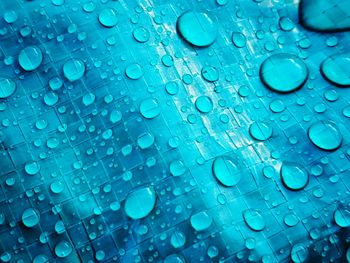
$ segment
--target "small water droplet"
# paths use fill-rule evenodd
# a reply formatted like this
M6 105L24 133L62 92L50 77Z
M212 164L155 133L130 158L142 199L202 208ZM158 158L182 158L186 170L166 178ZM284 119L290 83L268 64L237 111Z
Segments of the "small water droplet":
M299 164L288 162L284 162L282 165L280 175L281 173L281 179L285 187L286 187L291 190L295 191L303 189L307 185L309 180L309 176L306 170L303 169Z
M253 138L260 141L264 141L268 139L272 136L273 132L272 126L264 122L255 122L251 124L249 128L249 132L252 137Z
M337 85L342 86L350 86L350 54L337 54L339 55L334 55L329 57L323 61L321 67L321 71L324 77L329 81Z
M265 221L263 217L259 211L255 209L248 209L243 212L243 216L244 220L248 227L255 231L262 231L265 227Z
M345 228L350 226L350 209L342 206L342 207L339 208L335 210L334 215L334 219L336 224L341 227Z
M340 147L343 138L339 130L335 124L328 121L320 121L310 126L308 130L308 136L312 143L319 148L323 150L331 151L335 150Z
M62 258L64 258L70 255L71 254L73 250L72 245L67 241L63 240L56 244L56 245L54 250L57 257Z
M22 215L22 222L26 227L31 228L35 226L39 223L40 219L40 214L37 210L32 208L29 208L25 210Z
M220 156L215 159L212 166L213 173L217 180L225 186L231 187L237 185L241 179L242 174L241 173L239 168L235 162L234 163L233 159L228 156Z
M197 231L202 231L208 229L212 223L212 218L206 211L202 211L191 216L190 221L192 227Z
M130 218L135 219L140 219L146 217L150 214L154 207L156 203L156 194L153 188L151 187L145 187L147 188L142 188L134 191L129 194L126 199L125 202L124 208L125 212Z
M143 117L147 119L152 119L156 117L160 114L161 110L159 106L158 101L155 99L150 98L142 101L140 105L140 112Z
M113 27L117 24L118 20L118 17L115 10L111 8L104 8L100 13L98 17L99 22L104 26L107 27Z
M85 72L85 66L84 62L79 59L70 59L64 64L63 69L64 75L68 80L72 82L78 80L83 77L83 76Z
M2 99L6 98L10 96L15 92L16 88L16 84L13 80L6 78L4 78L0 77L0 98Z
M25 48L20 52L18 60L21 67L26 71L32 71L34 70L40 66L43 60L43 55L41 51L38 47L34 46L30 46Z
M197 98L195 102L195 105L199 112L200 111L202 113L209 113L213 108L213 103L210 97L206 96L201 96Z

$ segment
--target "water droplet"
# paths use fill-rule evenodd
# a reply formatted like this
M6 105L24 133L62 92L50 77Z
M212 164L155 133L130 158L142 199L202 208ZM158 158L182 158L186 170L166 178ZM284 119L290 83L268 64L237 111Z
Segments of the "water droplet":
M271 102L269 106L272 112L277 113L283 112L285 110L285 106L283 101L280 99L276 99L272 101Z
M1 78L0 76L0 97L1 99L6 98L10 96L15 92L16 88L16 83L10 79L6 78Z
M289 162L284 162L282 165L280 175L281 173L281 179L285 187L286 187L291 190L295 191L303 189L307 185L309 180L309 176L307 172L298 164Z
M212 66L207 66L203 68L201 72L202 77L209 82L214 82L218 80L219 78L219 74L216 68Z
M44 99L44 103L49 106L53 106L57 103L59 98L58 99L58 95L54 92L49 92L45 94Z
M142 101L140 105L140 112L143 117L147 119L152 119L156 117L160 114L161 110L159 106L158 101L155 99L150 98Z
M125 201L125 205L124 208L125 212L130 218L135 219L140 219L146 217L150 214L154 207L156 202L156 194L153 188L151 187L145 187L147 188L142 188L132 192L128 195Z
M6 12L5 11L3 18L4 16L4 20L8 23L10 24L15 22L16 20L17 22L18 17L17 13L15 11L11 10L10 10Z
M279 25L282 30L286 31L290 31L294 29L295 25L294 23L290 18L286 17L281 17L279 21Z
M293 55L289 54L276 54L266 59L261 66L260 71L260 75L261 79L266 86L274 91L282 93L288 93L296 90L302 87L306 81L308 77L308 68L301 59Z
M50 261L48 257L49 256L47 256L43 254L38 254L40 255L35 256L33 260L33 263L48 263Z
M226 156L220 156L215 159L213 163L212 168L214 175L220 183L221 183L225 186L231 187L237 185L241 179L242 174L241 173L239 168L236 164L230 157Z
M342 136L339 130L335 124L328 121L320 121L310 126L308 130L308 136L312 143L316 146L323 150L331 151L336 149L339 148L342 142Z
M108 27L112 27L116 25L118 21L118 18L115 10L110 8L106 8L101 11L98 17L99 21L103 26Z
M216 3L221 6L222 6L226 5L229 1L230 0L216 0Z
M207 251L207 255L211 258L214 258L218 256L219 252L217 247L215 246L210 246Z
M166 92L170 95L176 95L178 92L179 88L177 83L175 82L168 82L165 86Z
M37 210L32 208L29 208L25 210L22 215L22 222L26 227L31 228L35 226L39 223L40 219L40 214Z
M139 27L135 29L134 28L133 35L134 39L141 43L144 43L148 41L150 37L150 34L147 28L143 27Z
M30 46L32 47L27 47L25 48L20 52L18 60L21 67L26 71L32 71L39 67L41 64L43 60L43 55L41 51L38 47L34 46Z
M303 244L299 243L293 246L291 250L291 258L293 262L297 263L301 263L306 261L308 257L308 249Z
M326 79L335 84L341 86L350 86L350 53L346 54L340 54L331 56L326 59L322 62L321 69L323 75Z
M300 20L302 25L307 28L315 31L326 32L330 32L345 31L350 29L350 9L349 2L345 1L333 0L323 1L325 0L302 0L299 5L299 12Z
M58 6L64 5L65 1L66 0L53 0L51 1L53 5Z
M298 217L293 213L289 213L287 214L286 214L284 218L284 222L287 226L291 227L297 225L297 224L299 221Z
M26 173L30 175L34 175L38 173L40 170L40 166L37 162L33 161L31 162L29 162L25 164L25 169Z
M175 160L170 163L170 168L169 166L170 172L173 176L180 176L184 174L186 170L186 166L184 164L181 160Z
M243 212L243 216L244 220L248 227L255 231L262 231L265 227L265 221L263 217L259 211L255 209L248 209Z
M180 231L175 231L171 236L171 237L170 241L172 246L175 248L179 248L185 245L186 240L186 236Z
M186 262L183 258L182 256L175 254L170 254L172 255L168 255L164 260L164 263L186 263Z
M57 244L56 245L54 250L57 257L62 258L64 258L68 256L72 253L72 246L68 241L62 240L64 241L61 241Z
M213 108L213 103L210 97L206 96L201 96L197 98L195 102L195 105L199 112L200 111L202 113L206 113L210 112Z
M143 75L143 71L140 65L138 64L132 64L128 66L127 67L125 71L126 76L131 79L134 80L140 79Z
M341 207L337 209L336 209L334 213L334 219L336 224L341 227L345 228L350 226L350 209L349 209L346 207Z
M92 93L88 93L84 95L82 99L83 104L86 106L88 106L94 103L95 99L95 95Z
M235 46L239 48L242 48L246 46L247 39L246 38L244 34L239 32L234 32L232 35L232 41Z
M146 149L150 147L154 144L155 138L153 135L147 132L148 133L144 133L138 136L137 142L138 146L142 149Z
M177 23L177 27L181 35L186 41L195 46L201 47L205 47L210 45L216 40L217 36L217 26L213 21L206 13L200 12L184 12L178 19Z
M272 136L273 132L273 130L271 126L264 122L255 122L251 124L249 128L249 132L252 137L253 138L260 141L264 141L268 139Z
M202 231L208 229L212 223L212 217L209 215L208 215L206 211L201 211L203 212L200 212L191 216L190 221L192 227L197 231Z
M64 64L63 69L64 75L68 80L72 82L78 80L83 77L83 76L85 72L85 66L84 62L79 59L70 59Z

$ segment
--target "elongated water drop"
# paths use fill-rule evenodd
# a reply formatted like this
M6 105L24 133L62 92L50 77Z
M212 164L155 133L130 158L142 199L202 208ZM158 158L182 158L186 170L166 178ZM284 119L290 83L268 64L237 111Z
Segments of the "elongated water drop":
M156 194L153 188L151 187L145 187L147 188L142 188L132 192L128 195L125 201L125 205L124 208L125 212L130 218L135 219L140 219L146 217L150 214L154 207L156 202Z

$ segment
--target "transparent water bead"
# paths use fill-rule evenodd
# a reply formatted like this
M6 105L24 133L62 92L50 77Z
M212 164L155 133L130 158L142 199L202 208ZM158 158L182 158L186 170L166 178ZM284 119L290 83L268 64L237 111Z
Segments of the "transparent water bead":
M212 218L206 211L202 211L191 216L190 221L192 227L197 231L203 231L209 228L212 223L213 219Z
M63 240L56 244L56 245L54 250L57 257L61 258L65 258L71 254L73 250L72 246L68 241L64 240Z
M22 222L26 227L31 228L35 226L39 223L40 219L40 214L37 210L32 208L25 209L22 215Z
M264 141L268 139L272 136L273 132L272 126L268 124L265 122L255 122L251 124L249 128L249 132L252 138L253 138L260 141Z
M306 170L300 165L296 163L288 162L284 162L282 165L280 173L282 182L286 188L290 190L297 191L303 189L308 184L309 180L309 176Z
M210 97L206 96L201 96L197 98L195 102L195 105L198 111L200 111L202 113L209 113L213 108L213 103Z
M143 100L140 105L140 112L143 117L147 119L152 119L156 117L160 114L161 110L157 100L155 99L150 98Z
M248 209L243 212L243 216L244 220L248 227L255 231L262 231L265 227L265 221L259 210L253 209Z
M235 32L233 33L232 34L232 41L235 46L239 48L242 48L246 46L247 39L246 38L244 34L240 32Z
M242 175L242 174L239 167L230 156L220 156L215 159L212 166L212 170L214 175L220 183L221 183L225 186L230 187L237 185L241 179Z
M143 72L142 67L138 64L135 63L135 64L128 65L126 68L125 73L127 77L133 80L136 80L142 77L143 76Z
M293 246L291 250L291 258L293 262L297 263L301 263L306 261L308 257L309 254L308 249L304 244L298 243L294 245Z
M312 124L308 130L308 136L312 143L319 148L323 150L330 151L336 150L336 149L340 147L341 144L343 139L342 135L337 127L334 123L327 121L319 121L319 122Z
M299 11L300 19L302 25L307 28L315 31L326 32L330 32L345 31L350 30L350 2L342 0L301 0L299 7Z
M282 53L280 54L273 55L265 60L262 64L260 68L260 77L263 83L269 88L274 91L282 93L287 93L292 92L302 87L306 81L308 77L308 69L304 62L295 55Z
M20 53L18 59L19 65L26 71L32 71L39 67L41 64L43 60L43 55L41 49L36 46L31 46L23 49Z
M134 36L135 40L141 43L144 43L148 41L150 37L150 34L147 28L143 27L139 27L135 29L134 28L133 34L133 38Z
M219 75L218 71L215 67L211 66L204 66L201 72L202 77L207 81L210 82L214 82L218 80L219 79Z
M217 36L217 26L214 22L209 16L208 14L201 12L194 12L190 11L184 13L178 18L177 23L177 27L179 32L184 39L191 44L195 46L201 47L205 47L210 45L216 40Z
M8 98L9 97L15 92L16 88L16 84L13 80L6 78L0 77L0 99Z
M142 188L132 192L126 197L124 208L125 212L130 218L135 219L140 219L148 216L151 212L155 206L156 202L156 194L153 188L151 187L145 187L147 188Z
M118 22L118 17L115 10L111 8L104 8L100 13L98 17L98 19L101 24L102 25L106 27L114 27Z
M78 80L82 78L85 72L85 65L83 61L79 59L70 59L64 64L63 69L64 76L70 81L72 82Z
M345 228L346 227L350 227L350 209L347 207L343 207L343 206L335 210L334 215L334 219L336 224L341 227Z
M324 60L321 66L321 71L324 77L329 81L337 85L347 87L345 86L350 86L350 53L346 53L348 54L339 54L331 56Z
M30 175L34 175L38 173L40 170L40 166L37 162L33 161L29 162L28 161L25 165L25 172Z

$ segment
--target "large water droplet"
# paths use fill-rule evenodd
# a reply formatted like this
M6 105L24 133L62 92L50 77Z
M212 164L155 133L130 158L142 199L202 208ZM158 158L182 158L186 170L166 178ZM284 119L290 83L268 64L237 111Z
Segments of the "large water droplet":
M350 53L346 54L340 54L331 56L324 60L321 66L321 70L324 77L331 82L337 85L342 86L350 86Z
M0 76L0 97L1 99L6 98L10 96L15 92L16 88L16 83L10 79L6 78L1 78Z
M260 71L260 75L261 79L266 86L271 89L278 92L282 93L286 93L294 91L302 87L306 81L308 77L308 68L301 59L295 56L290 54L285 54L283 53L274 55L266 59L261 66Z
M38 173L40 170L40 166L37 162L33 161L29 162L28 161L25 165L25 169L26 173L30 175L34 175Z
M73 82L74 81L78 80L83 77L83 76L85 72L85 66L84 62L79 59L70 59L64 64L63 69L64 75L68 80Z
M179 17L177 23L177 27L181 35L185 40L191 44L199 47L203 47L211 45L216 39L217 35L217 26L213 21L206 13L200 12L193 12L189 11L191 12L186 12Z
M207 229L208 228L209 228L212 223L212 217L205 211L201 211L203 212L200 212L191 216L190 221L192 227L197 231L202 231Z
M64 258L70 255L73 249L72 250L72 246L68 241L62 240L64 241L60 241L55 247L55 252L56 256L60 258Z
M284 185L289 189L295 191L303 189L308 183L309 179L309 175L308 174L299 164L288 162L284 162L282 165L280 175L281 173L281 179Z
M308 250L306 246L300 243L298 243L293 246L291 250L291 258L293 262L297 263L301 263L306 261L308 257Z
M308 130L308 136L312 143L316 146L323 150L327 150L330 151L335 150L340 147L340 146L342 142L342 136L339 130L335 124L327 121L319 121L311 126Z
M210 112L213 108L213 103L210 97L206 96L201 96L197 98L195 102L195 105L199 112L200 111L202 113L206 113Z
M252 137L253 138L260 141L264 141L268 139L272 136L273 131L272 126L264 122L253 122L249 128L249 132Z
M246 38L244 34L239 32L234 32L232 35L232 41L235 46L239 48L242 48L246 46L246 42L247 42Z
M341 207L337 209L336 209L334 213L334 219L337 225L341 227L349 227L350 225L350 209L346 207Z
M263 217L259 211L255 209L248 209L243 212L243 216L244 220L248 227L255 231L262 231L265 227L265 221Z
M147 119L152 119L156 117L160 114L161 111L157 100L149 98L142 101L140 105L140 112L143 117Z
M143 72L141 66L138 64L132 64L126 67L125 73L127 77L133 80L136 80L142 77L143 76Z
M236 164L230 157L226 156L220 156L215 159L213 163L212 168L214 176L218 179L218 181L224 185L229 187L237 185L241 179L242 174L241 173L239 168Z
M98 18L100 23L104 26L107 27L112 27L116 25L118 21L118 18L115 10L111 8L106 8L101 11Z
M339 31L345 31L350 29L350 2L342 0L301 0L299 7L299 12L301 24L307 28L316 31L326 32Z
M40 214L37 210L32 208L29 208L25 210L22 215L22 221L25 226L31 228L38 224L40 219Z
M155 205L156 201L156 194L153 188L151 187L145 187L147 188L142 188L132 192L128 195L125 201L125 204L124 209L126 214L130 217L134 219L140 219L145 217L149 215L153 209Z
M27 47L25 48L20 52L18 60L20 65L24 70L28 71L32 71L39 67L41 65L43 58L42 52L41 52L40 48L39 48L35 46L30 46L32 47Z
M184 245L186 241L186 237L184 233L180 231L175 231L171 236L171 237L170 241L172 246L175 248L180 248L180 247L184 246Z

